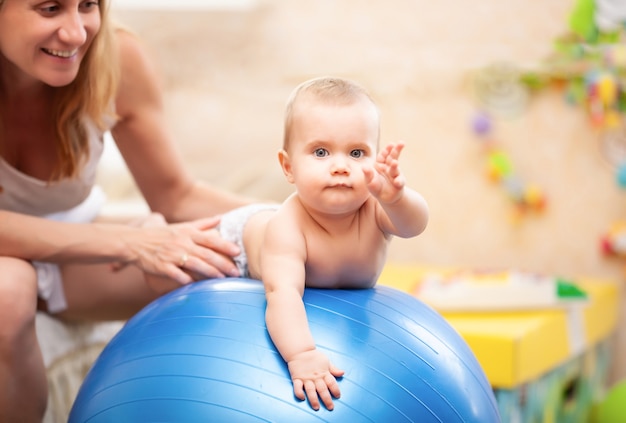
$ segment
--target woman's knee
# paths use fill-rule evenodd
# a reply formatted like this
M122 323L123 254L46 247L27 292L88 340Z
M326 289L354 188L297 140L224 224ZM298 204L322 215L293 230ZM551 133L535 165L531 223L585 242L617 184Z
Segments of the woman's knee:
M5 257L0 257L0 336L6 336L11 334L15 330L20 331L24 325L28 325L34 320L37 308L37 277L36 272L32 265L28 262L20 259Z

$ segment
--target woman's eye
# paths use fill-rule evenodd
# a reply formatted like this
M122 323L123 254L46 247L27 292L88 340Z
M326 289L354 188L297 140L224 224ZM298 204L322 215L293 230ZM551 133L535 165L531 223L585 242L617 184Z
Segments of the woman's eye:
M314 155L317 157L326 157L328 154L327 150L323 148L319 148L314 150Z
M359 149L355 149L350 152L350 156L353 158L360 158L364 156L365 154L363 150Z
M59 10L59 6L57 5L46 5L39 8L40 12L46 14L51 14Z
M89 9L94 8L99 6L99 1L95 1L91 0L89 1L85 1L83 5L83 8L87 8Z

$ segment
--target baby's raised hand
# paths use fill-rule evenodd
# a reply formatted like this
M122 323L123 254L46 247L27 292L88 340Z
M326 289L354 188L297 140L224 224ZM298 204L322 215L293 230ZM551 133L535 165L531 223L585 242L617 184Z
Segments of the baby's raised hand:
M403 141L396 144L390 144L380 151L377 157L373 168L364 166L363 170L368 188L372 195L378 199L378 201L384 204L392 204L402 196L402 192L405 185L405 179L399 169L398 159L404 146Z
M288 363L288 367L293 383L295 396L301 400L308 399L310 406L315 410L319 410L320 406L320 399L327 409L330 410L334 409L333 397L340 398L340 390L336 378L343 376L344 372L332 365L326 355L317 350L303 352L295 355Z

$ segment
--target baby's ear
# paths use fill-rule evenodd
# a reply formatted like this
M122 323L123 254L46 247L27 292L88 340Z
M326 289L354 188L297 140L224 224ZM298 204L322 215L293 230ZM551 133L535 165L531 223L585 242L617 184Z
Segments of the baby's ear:
M289 183L294 183L294 182L290 160L288 153L282 148L278 153L278 159L284 174L286 178Z

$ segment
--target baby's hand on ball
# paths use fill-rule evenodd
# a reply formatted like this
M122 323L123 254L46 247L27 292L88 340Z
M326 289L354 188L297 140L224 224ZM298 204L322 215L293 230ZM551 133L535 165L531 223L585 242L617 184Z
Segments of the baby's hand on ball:
M340 398L340 390L336 378L343 376L344 371L335 367L323 353L317 350L312 350L297 354L288 362L288 366L294 386L294 393L297 398L301 400L307 399L314 410L320 410L320 398L326 409L331 410L334 408L333 397Z

